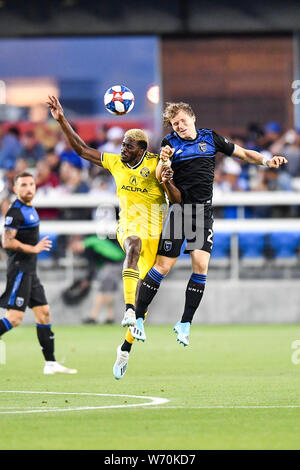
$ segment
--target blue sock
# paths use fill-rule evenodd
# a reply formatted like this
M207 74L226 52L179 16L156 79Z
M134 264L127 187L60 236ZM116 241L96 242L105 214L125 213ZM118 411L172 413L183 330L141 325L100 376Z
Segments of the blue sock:
M13 326L9 321L7 318L2 318L0 321L0 336L7 332L8 331L13 328Z

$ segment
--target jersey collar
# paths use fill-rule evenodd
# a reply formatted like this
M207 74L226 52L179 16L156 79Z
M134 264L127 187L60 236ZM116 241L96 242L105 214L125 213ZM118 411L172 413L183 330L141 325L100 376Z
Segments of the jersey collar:
M132 169L136 169L142 162L145 156L146 152L147 151L145 151L141 158L141 159L136 165L132 166L130 166L127 162L126 164L128 168Z

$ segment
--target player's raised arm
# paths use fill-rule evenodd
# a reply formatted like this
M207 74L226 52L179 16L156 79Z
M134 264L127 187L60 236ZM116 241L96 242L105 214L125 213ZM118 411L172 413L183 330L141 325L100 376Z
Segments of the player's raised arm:
M235 144L234 149L232 155L241 159L249 163L260 165L268 166L270 168L278 168L282 165L288 163L287 159L282 156L275 156L271 159L268 159L263 155L258 152L251 150L245 149Z
M83 158L99 166L102 166L101 160L101 156L100 152L88 146L73 129L70 124L67 120L64 115L63 109L57 97L53 96L49 96L47 103L53 117L60 125L62 130L67 138L71 146L76 153Z

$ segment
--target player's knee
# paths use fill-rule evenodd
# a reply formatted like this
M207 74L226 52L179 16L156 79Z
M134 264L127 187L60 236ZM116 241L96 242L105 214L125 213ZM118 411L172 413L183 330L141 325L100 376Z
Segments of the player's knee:
M126 249L126 262L129 268L132 264L136 264L139 258L141 249L141 244L140 239L136 237L136 238L132 240L127 244Z
M24 313L23 312L15 311L9 311L11 312L7 312L6 318L14 328L20 325L22 321Z
M193 272L200 274L206 274L208 270L208 262L205 260L201 260L195 263L194 261L193 266Z
M158 257L154 266L154 270L155 269L161 274L165 276L170 271L174 264L175 263L172 258L163 259Z

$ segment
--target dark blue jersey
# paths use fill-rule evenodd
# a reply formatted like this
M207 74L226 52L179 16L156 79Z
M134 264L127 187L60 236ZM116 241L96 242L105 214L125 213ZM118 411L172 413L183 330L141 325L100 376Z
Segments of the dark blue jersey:
M212 130L206 129L197 129L197 137L193 140L186 140L179 137L174 131L166 136L162 142L162 146L168 145L176 150L171 158L174 174L173 178L175 186L181 191L183 203L202 203L212 199L215 164L215 156L218 151L230 156L232 155L235 145L216 133Z
M11 229L18 230L15 239L25 244L32 245L36 245L39 241L39 224L40 222L38 214L34 207L25 204L17 199L10 207L5 217L5 221L4 225L5 229ZM8 270L15 268L27 273L35 273L36 269L37 255L35 254L24 253L20 251L10 250L6 250L8 257Z

